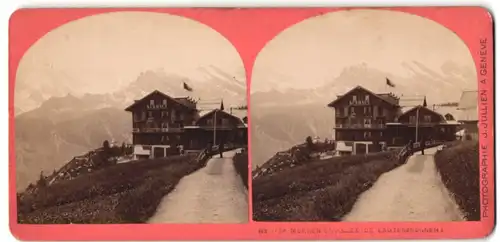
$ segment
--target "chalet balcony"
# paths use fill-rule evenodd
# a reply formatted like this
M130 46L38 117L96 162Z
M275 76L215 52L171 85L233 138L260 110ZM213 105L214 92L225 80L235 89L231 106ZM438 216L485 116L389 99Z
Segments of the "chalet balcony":
M419 121L418 124L418 126L433 126L441 124L440 122L435 122L423 121ZM415 127L417 124L417 122L410 122L406 123L401 123L407 125L411 127Z
M148 104L146 107L147 110L167 110L168 108L166 104Z
M386 128L386 125L384 124L335 124L335 128L340 129L382 129Z
M182 130L182 127L179 125L174 125L176 126L172 126L160 128L133 128L133 133L163 133L174 132L178 132Z
M215 128L217 130L229 130L236 129L239 127L234 125L230 125L218 124L220 125L216 125ZM204 126L200 126L200 128L208 130L212 130L214 129L214 125L202 125Z
M350 100L349 102L349 106L363 106L370 105L370 101L368 100Z

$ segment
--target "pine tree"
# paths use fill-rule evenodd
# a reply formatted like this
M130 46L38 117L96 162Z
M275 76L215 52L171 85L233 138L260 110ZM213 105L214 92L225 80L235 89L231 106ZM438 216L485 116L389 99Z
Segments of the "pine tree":
M40 187L45 187L47 186L47 182L45 176L43 174L43 170L40 174L39 180L37 182L37 186Z

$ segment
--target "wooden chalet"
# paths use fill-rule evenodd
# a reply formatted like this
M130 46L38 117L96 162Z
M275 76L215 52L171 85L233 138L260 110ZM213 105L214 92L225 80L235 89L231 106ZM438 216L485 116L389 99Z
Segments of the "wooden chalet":
M478 140L479 136L478 135L479 126L478 128L478 91L464 91L461 96L460 100L458 104L458 108L459 112L457 120L461 125L460 129L461 128L459 136L463 137L470 136L473 140Z
M196 121L194 126L185 127L187 134L188 142L192 142L188 146L196 149L205 148L209 143L217 145L222 144L228 144L230 143L239 146L246 146L248 138L247 137L247 127L243 120L222 110L216 109L201 115L199 119Z
M133 121L132 129L134 150L134 154L135 158L151 158L162 157L179 152L178 149L187 150L200 150L206 147L209 142L213 142L214 133L217 143L224 139L226 144L230 144L244 146L247 142L247 128L242 119L221 110L213 110L202 115L197 108L197 103L190 98L185 97L179 98L173 98L157 90L155 90L141 99L136 101L124 110L132 113Z
M357 86L343 95L336 96L338 98L327 105L334 109L335 115L334 136L340 154L353 154L366 153L378 151L380 147L373 144L378 144L388 147L397 147L406 145L409 141L421 138L435 139L440 140L453 140L455 137L456 128L459 124L455 121L447 120L444 116L426 107L426 102L425 98L420 104L410 107L402 107L400 104L400 98L391 93L376 94L361 86ZM417 116L419 121L417 126Z

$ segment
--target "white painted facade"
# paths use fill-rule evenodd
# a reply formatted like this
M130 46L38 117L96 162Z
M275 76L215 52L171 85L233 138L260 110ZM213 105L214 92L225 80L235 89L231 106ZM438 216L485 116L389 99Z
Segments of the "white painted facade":
M170 147L169 145L134 145L133 159L136 160L140 157L144 157L147 156L147 158L151 159L156 158L160 158L158 157L154 157L154 152L152 151L159 148L163 149L165 155L167 152L167 151ZM147 146L151 148L149 149L144 149L145 146Z

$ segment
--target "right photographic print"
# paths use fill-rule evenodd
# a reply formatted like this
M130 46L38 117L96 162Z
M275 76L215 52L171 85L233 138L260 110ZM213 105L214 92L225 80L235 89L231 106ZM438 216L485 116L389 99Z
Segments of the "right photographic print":
M355 9L324 14L300 22L284 30L268 43L257 56L252 74L250 101L251 109L251 144L253 221L346 221L351 222L480 221L478 118L478 85L474 61L466 44L452 31L436 22L411 14L391 10Z

